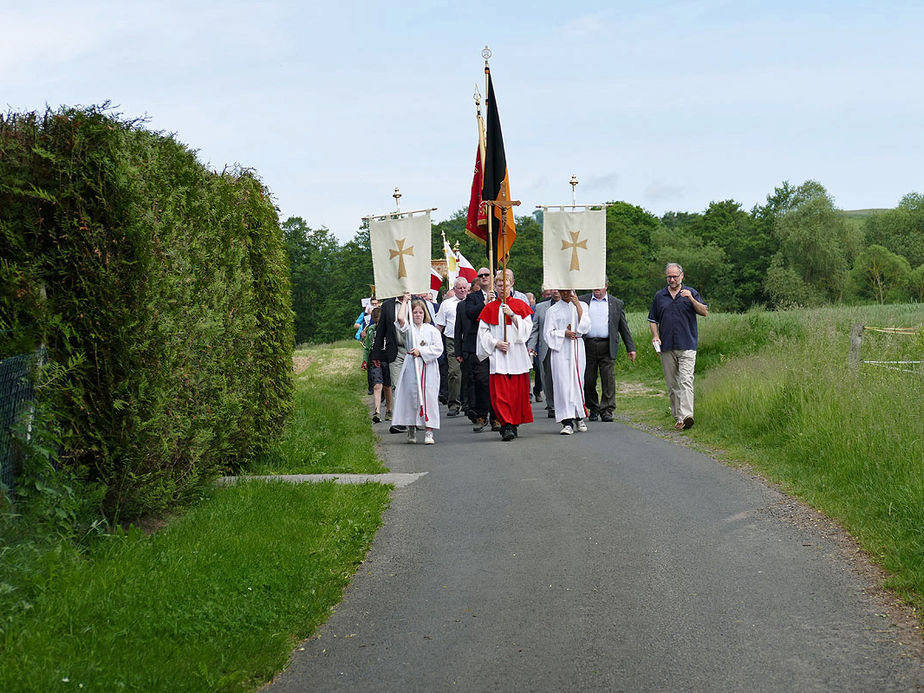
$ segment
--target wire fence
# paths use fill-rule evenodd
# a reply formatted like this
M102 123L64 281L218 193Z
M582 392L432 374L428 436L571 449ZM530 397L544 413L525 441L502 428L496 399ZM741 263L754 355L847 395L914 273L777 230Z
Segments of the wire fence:
M22 424L29 428L34 410L34 391L30 376L34 367L44 358L44 349L32 353L13 356L0 361L0 483L11 493L15 488L15 481L21 463L14 440L14 430L17 425Z
M876 360L866 360L861 358L861 350L864 332L871 332L894 336L914 336L922 333L922 328L908 327L876 327L860 325L854 325L851 332L851 342L849 358L850 365L855 367L859 365L871 366L915 374L923 373L924 360L910 359Z

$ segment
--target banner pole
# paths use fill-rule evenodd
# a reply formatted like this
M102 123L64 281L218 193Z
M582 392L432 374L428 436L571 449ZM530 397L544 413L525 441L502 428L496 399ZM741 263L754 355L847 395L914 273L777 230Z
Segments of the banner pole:
M492 222L493 212L493 207L488 206L486 210L489 270L491 275L492 285L494 276L494 255L495 245L493 239L493 226ZM485 78L485 103L487 109L490 96L489 84L490 74L489 60L491 52L486 44L482 54L485 64L484 68ZM483 155L482 161L483 175L486 174L486 161ZM487 152L486 132L484 140L486 144L485 149Z

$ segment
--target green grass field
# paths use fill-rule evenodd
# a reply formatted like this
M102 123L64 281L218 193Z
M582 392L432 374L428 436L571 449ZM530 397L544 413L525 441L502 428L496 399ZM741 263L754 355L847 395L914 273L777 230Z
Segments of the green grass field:
M293 646L325 621L370 545L389 499L389 488L378 484L350 485L246 482L207 490L199 501L150 536L137 529L96 537L79 552L73 545L21 534L16 543L0 538L0 691L78 690L195 691L254 690L285 666ZM297 353L301 360L312 362L298 378L298 411L281 443L252 470L262 473L385 471L374 455L374 441L363 400L364 377L358 367L359 351L350 343Z
M887 584L918 609L924 611L924 416L920 412L924 381L924 369L920 364L862 365L854 370L848 367L850 327L855 324L884 327L903 326L920 328L916 335L889 335L866 331L860 356L865 360L905 361L924 360L924 305L901 305L711 315L699 321L700 343L697 362L696 425L686 434L702 444L727 451L725 458L745 462L841 524L892 576ZM653 353L644 314L633 314L629 320L640 351L639 365L631 366L622 358L617 376L623 384L640 383L651 389L647 394L629 394L619 398L619 413L635 422L669 428L671 424L660 366Z

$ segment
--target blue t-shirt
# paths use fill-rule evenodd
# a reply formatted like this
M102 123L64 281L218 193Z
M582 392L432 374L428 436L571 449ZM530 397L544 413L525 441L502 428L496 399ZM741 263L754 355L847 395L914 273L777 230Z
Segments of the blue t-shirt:
M662 350L696 350L698 342L697 321L697 315L689 299L680 296L679 291L676 298L672 298L668 288L664 287L655 294L650 310L648 320L658 324ZM705 305L697 291L682 284L681 289L688 289L696 300Z

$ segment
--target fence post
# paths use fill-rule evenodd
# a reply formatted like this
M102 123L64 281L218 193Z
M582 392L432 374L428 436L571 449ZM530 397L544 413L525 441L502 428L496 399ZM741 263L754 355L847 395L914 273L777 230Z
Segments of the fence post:
M862 338L865 326L861 324L857 324L852 327L850 336L849 365L852 369L858 367L861 361L860 356L861 352Z

